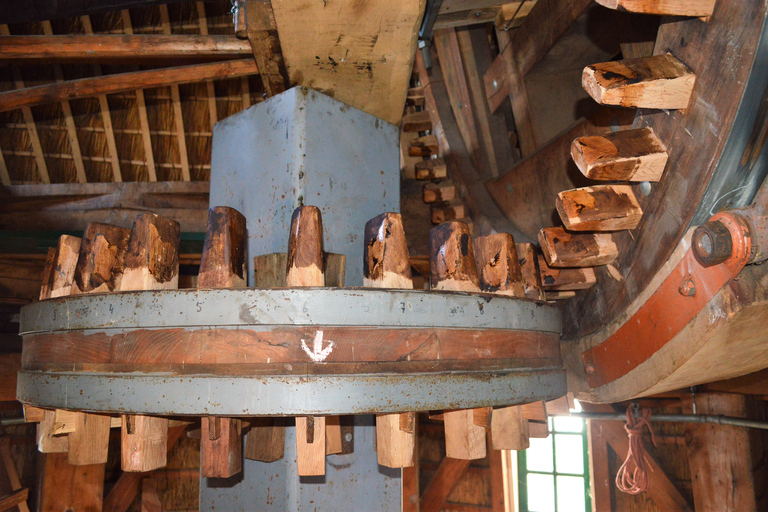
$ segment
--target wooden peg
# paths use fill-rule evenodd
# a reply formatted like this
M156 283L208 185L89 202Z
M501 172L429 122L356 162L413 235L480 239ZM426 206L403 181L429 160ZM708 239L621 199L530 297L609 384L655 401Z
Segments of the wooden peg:
M180 226L177 221L150 213L143 213L138 215L134 221L128 245L124 271L120 286L121 291L178 289ZM165 467L167 460L168 418L137 415L122 415L121 440L121 464L123 471L134 472L143 472Z
M447 221L459 219L465 217L466 213L464 205L460 199L453 199L444 203L436 203L432 205L431 212L431 220L433 224L439 224Z
M640 221L642 216L642 210L631 187L627 185L601 185L592 187L586 187L560 192L556 201L556 208L567 230L576 231L612 231L634 229Z
M424 132L432 130L432 124L429 112L426 110L405 115L402 120L402 130L405 132Z
M569 233L560 227L542 228L538 236L541 247L549 267L588 267L609 264L618 256L618 249L611 235L607 233L581 234Z
M612 181L620 180L640 182L645 181L658 182L663 174L668 158L667 150L650 127L613 132L603 135L586 136L577 138L572 142L571 149L572 159L584 176L590 179Z
M400 213L384 213L368 221L365 226L364 271L363 282L365 287L407 289L412 289L413 285L408 248ZM413 413L395 413L393 414L378 414L376 420L377 452L379 464L389 467L408 467L413 465L415 440L413 427L407 425L413 417ZM402 428L405 422L406 428Z
M317 476L325 474L326 437L325 428L325 417L317 416L309 416L307 417L296 417L297 462L297 471L300 476Z
M539 271L537 267L537 259L535 245L528 243L521 243L516 245L517 252L524 286L525 296L530 299L539 300L544 300L544 296Z
M415 164L416 179L421 180L442 179L447 177L447 167L444 158L432 158Z
M596 284L596 278L594 269L588 267L584 268L554 268L549 266L543 256L539 254L538 262L541 278L542 288L549 293L553 291L569 291L587 289Z
M71 294L93 293L119 291L124 268L130 230L113 225L98 223L89 223L85 230L80 248L71 289ZM110 424L110 416L106 415L77 412L74 423L76 429L68 435L69 450L68 461L71 465L80 465L103 464L107 462Z
M202 252L198 285L198 289L241 288L246 286L246 219L241 213L230 207L219 206L210 209L206 238ZM228 478L242 471L242 425L238 418L204 417L202 421L203 429L201 441L201 476L206 477Z
M394 213L384 213L368 221L365 227L365 237L363 271L363 283L364 287L385 288L413 289L413 285L407 243L400 214Z
M128 240L130 234L130 230L114 225L99 223L89 223L84 233L75 270L74 281L71 287L71 295L118 291L123 272Z
M322 217L319 209L314 206L302 206L294 210L292 217L288 246L288 253L286 277L287 285L292 287L303 286L323 286L325 266L323 247Z
M490 235L478 237L473 240L474 252L477 264L480 287L483 292L494 293L524 298L526 296L522 273L513 236L504 232Z
M664 15L700 17L707 17L712 15L716 0L666 0L662 1L654 0L596 0L597 3L611 9L636 13Z
M510 406L506 407L494 408L492 412L490 424L492 435L491 434L493 448L497 450L505 449L512 450L524 450L528 448L530 444L529 437L529 423L523 416L521 406Z
M422 190L422 196L425 203L434 203L438 202L449 201L456 198L456 188L451 180L446 180L439 182L432 182L425 184Z
M683 109L688 106L696 79L695 75L680 61L670 54L641 58L601 63L588 66L584 69L582 76L582 86L596 102L605 105L614 105L627 107L665 109Z
M411 140L409 144L409 151L408 149L409 156L418 157L428 157L439 154L439 147L437 137L434 135L426 135L428 136L419 137Z
M437 290L445 290L475 292L480 292L479 283L471 238L467 224L453 221L438 225L430 230L429 244L430 248L430 280L431 288Z
M446 456L457 459L470 460L480 459L486 457L486 442L485 435L486 431L485 427L479 426L474 423L474 412L471 408L466 410L450 411L446 411L444 415L446 442Z

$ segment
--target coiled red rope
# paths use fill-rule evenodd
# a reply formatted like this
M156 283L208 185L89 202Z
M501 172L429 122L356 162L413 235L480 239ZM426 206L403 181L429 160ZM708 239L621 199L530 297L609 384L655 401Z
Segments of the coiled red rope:
M651 435L652 443L656 446L654 434L649 422L651 415L651 410L647 408L640 409L639 414L635 414L631 405L627 410L627 419L625 427L629 440L629 448L626 459L618 471L615 479L616 487L622 492L634 495L644 492L650 487L649 472L650 468L646 451L642 440L643 428L647 427Z

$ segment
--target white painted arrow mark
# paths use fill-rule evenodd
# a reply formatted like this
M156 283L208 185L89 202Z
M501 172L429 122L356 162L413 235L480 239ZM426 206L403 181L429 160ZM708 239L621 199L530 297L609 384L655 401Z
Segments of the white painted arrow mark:
M334 341L328 340L328 347L323 348L323 330L318 330L315 335L313 342L313 347L311 351L303 338L301 341L302 348L314 362L322 362L330 355L335 345Z

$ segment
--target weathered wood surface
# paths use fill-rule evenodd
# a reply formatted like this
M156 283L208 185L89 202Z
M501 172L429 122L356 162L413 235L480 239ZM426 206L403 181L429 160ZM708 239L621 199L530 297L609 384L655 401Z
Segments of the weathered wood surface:
M249 56L252 52L247 42L225 35L175 35L171 36L154 34L132 35L86 35L70 34L68 35L46 35L0 36L0 60L44 60L48 62L59 60L97 60L102 63L111 59L137 59L149 57L168 59L215 57L221 59L227 56Z
M538 264L541 276L542 289L546 291L567 291L587 289L595 285L596 279L594 269L590 268L555 268L548 265L545 258L541 254L538 258Z
M597 3L608 8L627 11L636 13L681 16L692 16L703 17L710 16L713 12L716 0L596 0Z
M665 109L683 109L687 107L696 81L696 76L685 64L670 54L601 63L588 66L583 71L582 86L595 101L601 104L627 107Z
M288 252L286 278L287 286L324 286L325 261L323 246L323 233L321 212L316 206L303 206L298 208L293 212L288 245Z
M283 92L287 87L289 82L281 47L277 26L271 1L265 0L245 0L240 7L244 9L245 31L259 70L267 97Z
M177 220L183 232L205 232L207 223L209 182L123 182L119 183L105 183L33 185L15 185L0 188L0 229L13 230L84 230L89 222L104 222L130 228L138 212L148 211Z
M473 240L474 252L478 269L479 284L482 291L525 298L525 286L515 243L512 235L505 233L499 233L481 237L477 237Z
M571 156L582 174L591 179L603 180L646 181L659 182L667 164L668 156L664 145L650 127L633 130L626 130L598 135L578 137L574 140L571 147Z
M631 187L626 185L599 185L560 192L556 200L556 208L566 229L573 231L616 231L636 228L642 216L642 211Z
M122 73L112 75L80 79L30 87L0 93L0 112L80 98L93 97L104 94L112 94L134 90L195 82L212 79L230 78L258 74L259 70L254 60L250 58L246 59L228 61Z
M250 421L250 429L247 434L244 458L265 462L272 462L283 458L284 454L285 438L285 420L282 418L255 418Z
M240 419L208 416L201 419L201 476L205 477L228 478L242 471L242 456L243 452L242 445L243 438L242 433L242 423Z
M87 293L94 293L119 291L123 272L130 230L113 225L100 223L89 223L83 235L71 291L72 295Z
M601 233L587 234L578 234L570 233L561 228L545 228L540 231L539 240L543 253L549 266L558 267L588 267L609 264L618 256L618 250L610 234Z
M490 425L492 434L491 436L494 450L525 450L530 446L529 435L529 423L523 416L521 406L511 406L493 409Z
M527 298L537 300L543 300L544 298L541 279L539 271L537 267L537 258L535 246L529 243L516 244L516 246L524 287L524 293Z
M433 179L441 179L447 177L447 167L444 158L436 158L434 159L430 159L420 162L415 165L416 179L422 180Z
M600 291L595 287L564 305L564 336L568 338L579 337L597 330L624 311L668 260L697 212L691 205L698 205L703 198L731 129L747 80L768 7L762 2L749 0L740 2L717 2L712 16L707 23L697 19L680 20L660 26L655 49L656 54L672 53L697 74L697 84L690 103L685 111L646 112L637 119L635 128L651 127L668 149L670 169L674 169L674 177L663 177L648 197L637 194L644 213L643 218L632 234L618 233L613 236L620 253L615 265L623 279L601 279ZM706 213L718 195L707 195ZM720 120L715 126L710 122L713 118Z
M409 144L409 148L408 152L410 156L416 156L427 157L439 154L439 147L436 135L426 135L428 136L419 137L411 140Z
M402 120L402 130L405 132L423 132L432 130L433 127L429 112L425 110L408 114L405 115Z
M418 32L427 0L410 0L393 4L386 0L369 1L362 4L349 0L330 0L324 3L307 0L273 0L272 4L283 54L291 83L308 86L331 95L339 100L394 124L398 123L402 115L416 47Z
M463 203L460 199L455 198L443 203L434 203L431 207L431 220L433 224L439 224L448 221L463 219L467 213Z
M456 188L451 180L445 180L438 182L434 182L425 184L422 191L422 197L425 203L433 203L445 201L449 201L456 198Z
M467 460L483 459L486 455L486 430L485 426L479 426L474 423L474 409L467 409L456 411L447 411L444 413L446 448L446 457L451 458Z
M437 226L430 231L430 283L432 289L476 292L480 291L476 265L471 237L467 225L463 223L453 221Z

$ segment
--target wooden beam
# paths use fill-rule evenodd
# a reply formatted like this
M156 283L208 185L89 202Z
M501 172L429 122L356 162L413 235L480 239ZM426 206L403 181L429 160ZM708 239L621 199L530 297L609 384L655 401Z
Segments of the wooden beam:
M281 47L277 24L271 0L246 0L240 4L240 8L245 9L246 31L252 53L260 70L265 92L268 98L286 90L289 82L288 75Z
M470 461L457 459L446 457L440 464L437 471L422 495L420 505L420 512L439 512L443 507L448 498L469 467Z
M451 180L445 180L438 182L430 182L424 185L422 192L422 198L425 203L434 203L438 202L449 201L456 198L456 188Z
M211 131L213 130L213 127L218 120L216 101L215 87L213 81L210 80L206 81L207 94L207 98ZM204 1L197 1L196 6L198 14L198 22L200 26L201 35L208 35L208 28L207 17L205 11Z
M74 99L130 91L140 88L151 88L218 78L229 78L247 75L258 74L258 68L252 59L237 60L133 72L68 81L56 84L49 84L0 93L0 112L25 107L57 102L63 99Z
M50 184L50 179L46 163L43 154L33 115L29 106L22 106L21 108L24 121L26 125L30 142L35 158L39 177L41 182L45 184ZM17 91L10 91L7 93L0 93L0 105L3 105L3 94L9 94L22 92L25 88L21 72L17 66L12 66L12 71L13 77ZM10 34L7 25L0 25L0 35L6 36ZM2 111L2 106L0 106L0 111Z
M611 235L607 233L581 234L570 233L559 227L543 228L539 233L539 242L549 267L588 267L609 264L618 256L618 249Z
M537 258L535 246L529 243L518 243L516 247L517 252L521 269L521 274L523 279L525 296L530 299L539 300L543 300L544 298L540 276L537 266Z
M157 181L157 175L155 165L154 154L151 141L151 134L147 116L146 106L144 92L141 88L135 91L141 130L142 140L144 148L145 158L147 162L148 181ZM123 25L123 30L128 34L133 34L132 24L131 22L129 10L123 10L121 14Z
M46 33L46 35L0 36L0 60L38 60L48 62L55 60L97 60L151 58L173 59L188 58L216 57L220 59L227 57L244 57L252 54L248 43L227 35L76 35L54 35Z
M560 192L556 199L556 209L566 229L573 231L613 231L634 229L640 221L642 216L642 210L631 187L627 185L599 185L591 187L586 187Z
M588 66L583 70L582 85L589 95L599 104L643 108L666 109L683 109L688 106L696 80L695 74L682 62L670 54L634 59L606 62Z
M608 0L596 0L597 3L608 8L624 11L647 14L701 17L711 16L713 12L716 0Z
M182 167L181 172L183 181L189 181L191 180L184 125L183 115L178 84L171 84L171 98L174 114L174 125L177 133L178 141L178 147L180 162ZM171 35L171 30L167 4L163 4L159 6L163 31L167 35Z

